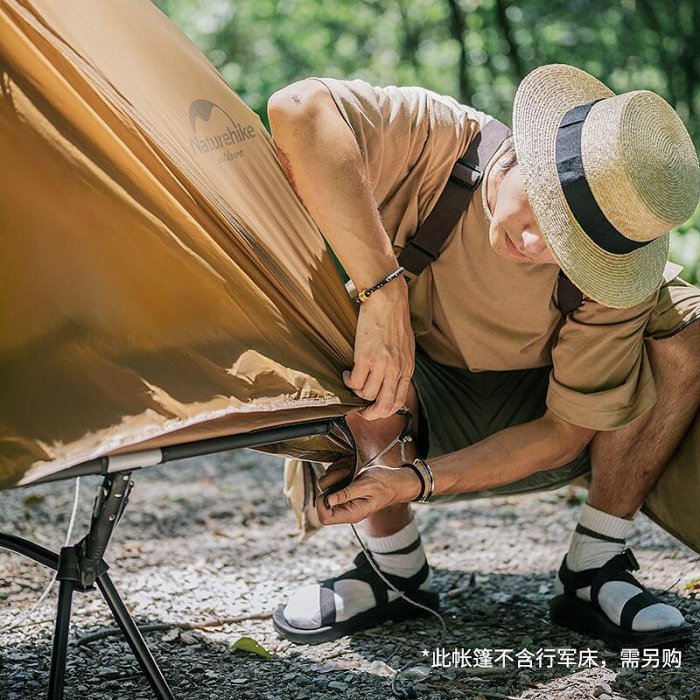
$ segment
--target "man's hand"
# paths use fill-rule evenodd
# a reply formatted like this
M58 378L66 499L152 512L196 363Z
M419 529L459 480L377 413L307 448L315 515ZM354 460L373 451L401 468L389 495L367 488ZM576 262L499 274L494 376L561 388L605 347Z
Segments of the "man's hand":
M353 372L343 372L344 383L359 396L375 403L359 412L364 419L371 420L390 417L404 405L413 373L415 357L415 342L410 320L407 285L404 279L398 278L370 296L360 307L355 344Z
M417 497L420 491L420 484L414 472L407 468L394 468L383 466L374 466L363 470L350 485L328 497L330 508L326 508L322 498L317 499L316 506L320 522L324 525L328 525L359 522L368 516L392 504L410 501ZM322 478L319 482L321 489L326 487Z

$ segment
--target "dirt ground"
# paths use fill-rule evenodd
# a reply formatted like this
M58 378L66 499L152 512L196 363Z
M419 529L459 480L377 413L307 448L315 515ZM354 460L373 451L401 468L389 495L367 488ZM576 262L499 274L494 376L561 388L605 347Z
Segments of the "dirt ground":
M621 668L621 656L598 643L549 624L546 614L555 572L566 549L584 491L568 489L515 498L487 499L446 506L416 508L417 518L441 594L448 635L441 641L438 621L424 618L378 627L334 643L316 646L295 646L277 636L268 617L294 587L338 572L347 566L358 549L349 526L328 528L301 545L297 540L294 520L281 494L282 460L248 451L241 452L180 462L134 473L136 485L107 557L116 585L139 624L208 625L193 629L168 628L144 634L178 700L317 700L342 698L380 700L391 697L386 667L397 668L411 661L433 666L427 679L415 685L421 699L440 700L447 698L573 700L588 698L644 700L700 699L700 637L697 631L691 644L665 657L641 657L636 668ZM65 697L128 700L153 697L125 643L116 635L89 642L80 639L112 625L103 599L95 593L76 594ZM643 581L700 627L700 557L640 515L630 544L640 562ZM0 635L0 700L36 699L45 695L51 642L51 621L58 587L21 627ZM0 493L0 530L26 536L50 548L59 548L67 528L74 492L73 481ZM0 552L0 628L5 629L35 602L50 577L46 570L16 555ZM74 541L84 535L99 478L83 478ZM251 637L269 653L269 658L231 647L241 637Z

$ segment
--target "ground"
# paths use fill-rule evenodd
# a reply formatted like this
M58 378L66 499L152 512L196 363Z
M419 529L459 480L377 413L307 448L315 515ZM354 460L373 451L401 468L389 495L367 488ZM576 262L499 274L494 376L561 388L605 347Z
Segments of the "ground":
M248 451L184 461L136 472L132 499L108 553L113 579L139 623L207 623L200 629L147 631L146 638L179 700L329 700L342 698L380 700L391 697L385 663L394 669L410 661L431 666L435 650L446 649L448 664L455 648L465 650L460 659L474 664L474 649L511 649L512 660L485 667L435 667L427 679L415 685L421 699L479 698L643 700L700 698L700 632L681 651L680 669L676 657L642 659L645 669L621 669L620 656L598 642L550 625L547 619L547 600L551 597L553 577L566 548L584 491L568 489L515 498L487 499L440 507L416 507L416 515L442 597L447 633L443 641L435 618L386 625L324 646L295 646L277 636L268 617L294 587L336 573L350 562L358 547L348 526L329 527L302 545L297 541L294 520L281 494L282 460ZM116 635L85 643L80 638L111 625L105 604L95 592L75 597L66 697L134 700L153 697L125 643ZM664 599L679 606L689 621L700 631L700 557L640 515L630 544L642 566L643 580ZM0 700L33 700L45 695L56 589L18 629L0 635ZM73 497L74 481L0 493L0 530L20 534L52 548L59 547L67 529ZM31 607L49 579L46 570L16 555L2 552L0 556L0 628L5 628ZM83 478L74 541L84 534L99 478ZM575 649L575 666L532 660L533 668L524 668L526 650L553 649L558 663L564 648ZM230 647L241 637L251 637L270 653L271 659ZM599 666L585 667L587 648Z

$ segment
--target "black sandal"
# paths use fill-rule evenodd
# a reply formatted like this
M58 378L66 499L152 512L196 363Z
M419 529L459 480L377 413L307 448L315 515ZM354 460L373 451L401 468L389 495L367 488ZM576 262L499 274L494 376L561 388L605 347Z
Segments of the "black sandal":
M291 626L284 615L284 607L277 608L272 617L273 625L279 634L293 642L300 644L316 644L331 641L355 632L378 625L388 620L397 621L431 614L426 611L413 605L401 597L389 603L388 596L389 589L375 572L364 553L360 552L354 559L355 568L335 577L320 582L321 627L307 630ZM360 613L342 622L336 622L336 612L333 593L333 584L338 580L353 579L366 582L371 586L377 603L374 607ZM428 577L429 568L425 560L423 566L415 575L407 578L391 575L382 572L383 576L410 599L437 612L439 608L439 597L437 593L418 589ZM394 553L408 553L418 547L420 543L419 538L415 543Z
M677 627L654 631L634 631L631 626L635 616L642 609L661 602L628 572L639 570L639 565L631 550L627 548L600 567L574 572L567 567L565 555L559 570L559 577L564 587L564 593L550 600L549 606L551 622L578 632L593 634L614 648L635 648L656 647L689 641L693 627L687 623ZM614 624L603 611L598 602L598 594L603 584L610 581L621 581L629 583L640 589L639 593L628 600L622 609L619 626ZM586 601L576 596L576 589L591 587L591 602Z

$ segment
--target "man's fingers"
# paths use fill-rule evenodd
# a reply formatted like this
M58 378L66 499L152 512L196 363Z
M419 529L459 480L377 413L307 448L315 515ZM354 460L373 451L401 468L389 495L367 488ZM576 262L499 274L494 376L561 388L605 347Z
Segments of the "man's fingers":
M393 376L386 376L374 403L374 404L363 410L359 413L367 420L373 420L390 416L395 411L392 411L396 396L397 382L397 378Z
M412 377L410 376L402 376L399 380L396 391L396 394L394 404L391 409L392 413L396 413L400 408L406 404L408 393L408 391Z
M353 500L353 498L357 497L357 489L354 483L351 483L350 485L328 496L327 500L330 507L334 507L339 506L349 501Z
M380 369L375 367L370 372L364 386L360 387L356 392L357 395L369 401L374 401L380 391L382 384L385 379L383 373Z
M361 506L364 504L354 501L353 501L328 509L321 503L318 510L319 515L319 519L323 525L331 525L353 523L361 522L369 513Z
M330 468L323 476L319 478L318 483L319 488L324 491L336 484L347 478L354 465L348 464L347 468L340 468L336 469Z
M362 389L367 379L367 377L370 371L370 367L368 363L358 362L354 366L352 372L343 371L343 379L347 387L355 391Z

